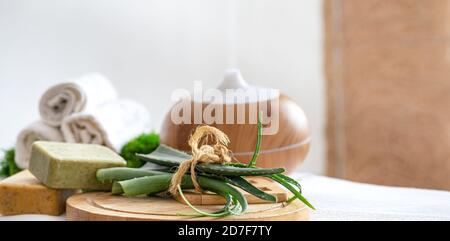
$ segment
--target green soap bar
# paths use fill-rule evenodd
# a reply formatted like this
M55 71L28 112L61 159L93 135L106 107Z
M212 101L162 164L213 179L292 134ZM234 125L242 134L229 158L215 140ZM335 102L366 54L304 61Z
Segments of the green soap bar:
M110 190L112 185L109 183L102 183L97 180L96 173L98 169L114 167L121 167L126 166L125 160L113 151L106 147L98 145L49 142L38 141L33 144L30 161L29 170L38 180L48 187L56 189L79 189L102 190Z

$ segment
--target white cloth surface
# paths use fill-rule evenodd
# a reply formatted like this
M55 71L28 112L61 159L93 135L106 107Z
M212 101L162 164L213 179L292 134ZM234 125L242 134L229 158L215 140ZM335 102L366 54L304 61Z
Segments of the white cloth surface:
M36 141L54 141L59 142L63 141L63 137L61 132L59 128L53 127L46 124L41 121L36 121L25 128L20 132L17 138L16 142L15 157L15 161L20 168L24 169L28 168L31 152L32 144Z
M74 113L77 113L83 111L87 111L106 101L118 98L116 90L110 81L100 74L95 73L83 76L77 79L70 80L67 82L53 86L46 91L41 97L39 105L39 111L42 119L46 124L59 127L64 119Z
M374 221L389 220L450 220L450 192L422 189L390 187L358 183L327 177L305 174L295 174L291 176L295 178L300 177L304 195L316 207L317 211L311 211L311 220L316 221L322 221L326 220L335 221L342 221L346 220L355 221L376 220ZM3 220L64 220L64 216L58 217L52 217L40 215L20 215L9 217L0 217L0 221Z
M40 215L36 215L32 214L34 215L25 215L5 216L0 216L0 221L66 221L65 216L65 215L58 216ZM0 229L1 231L1 227Z
M115 99L103 103L89 110L80 113L76 113L64 119L61 128L65 141L71 143L97 144L109 147L119 152L122 146L130 140L138 135L150 131L150 114L144 106L134 101L123 99Z
M317 210L311 212L311 220L318 220L409 220L450 220L450 192L424 189L392 187L359 183L332 178L320 176L300 174L296 174L292 177L300 178L304 194Z

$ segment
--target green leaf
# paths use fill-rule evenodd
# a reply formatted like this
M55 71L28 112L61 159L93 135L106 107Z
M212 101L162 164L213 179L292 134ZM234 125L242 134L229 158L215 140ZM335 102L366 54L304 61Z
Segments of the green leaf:
M201 163L196 166L196 169L202 172L206 173L222 175L229 176L262 176L277 173L281 173L285 171L283 168L273 168L269 169L259 168L243 168L227 165L217 164ZM184 161L188 160L192 158L192 156L185 153L172 148L161 144L155 151L149 154L136 154L141 160L168 167L177 167Z
M283 179L287 182L293 185L298 188L300 193L302 193L302 187L299 182L293 179L288 176L281 174L274 174Z
M261 111L258 115L258 119L257 128L258 128L257 139L255 150L251 160L248 165L248 167L256 167L257 158L258 158L260 152L262 137L263 132L262 125L262 115Z
M165 173L165 172L153 170L142 168L117 167L112 167L114 168L106 168L97 170L96 176L98 181L103 182L107 182L122 181L140 177L160 175Z
M295 187L283 179L279 177L276 175L270 175L266 177L268 177L284 186L286 188L294 194L296 198L303 202L303 203L309 207L314 210L316 210L314 206L304 197L302 195Z
M165 145L161 144L158 148L149 154L136 154L137 158L138 158L143 161L150 162L160 165L168 167L175 167L179 166L182 162L188 160L192 158L192 156L188 154L170 147Z
M274 196L263 191L259 189L243 178L238 176L234 177L224 177L225 181L235 186L240 188L249 193L263 200L265 200L273 202L277 202L277 198Z

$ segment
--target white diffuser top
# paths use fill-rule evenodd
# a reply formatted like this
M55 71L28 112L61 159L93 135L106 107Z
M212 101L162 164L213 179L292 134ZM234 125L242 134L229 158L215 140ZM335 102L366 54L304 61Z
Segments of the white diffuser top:
M277 89L267 88L249 85L243 78L239 69L228 69L225 73L224 78L221 84L216 89L210 90L204 90L203 95L203 103L226 104L232 104L251 103L265 101L277 98L279 97L279 92ZM215 96L220 94L220 92L221 96Z

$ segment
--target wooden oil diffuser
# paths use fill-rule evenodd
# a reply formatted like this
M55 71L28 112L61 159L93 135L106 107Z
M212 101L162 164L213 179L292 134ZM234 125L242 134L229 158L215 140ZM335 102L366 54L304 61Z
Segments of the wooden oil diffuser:
M161 129L161 143L187 152L191 150L187 142L194 129L201 124L207 124L218 128L228 135L231 141L229 148L232 152L234 157L240 162L247 163L252 157L255 148L257 136L256 113L262 110L264 127L269 130L276 121L278 128L271 133L263 135L260 155L258 159L258 166L267 168L272 167L283 167L289 172L294 171L304 160L309 150L310 142L310 134L307 120L303 111L296 103L287 96L271 89L249 86L244 80L238 70L233 69L227 71L223 82L216 92L226 93L229 90L234 90L239 92L233 92L237 98L231 99L225 94L226 98L219 100L207 100L203 98L199 100L184 99L174 105L166 116ZM208 120L204 120L199 124L195 114L200 112L200 116L204 116L205 112L212 113L216 121L212 123ZM191 117L180 121L174 121L174 113L179 114L181 109ZM252 96L240 99L235 93L250 93L258 93L257 97ZM220 109L222 114L217 113ZM270 119L270 123L266 122ZM267 133L272 131L264 131Z

